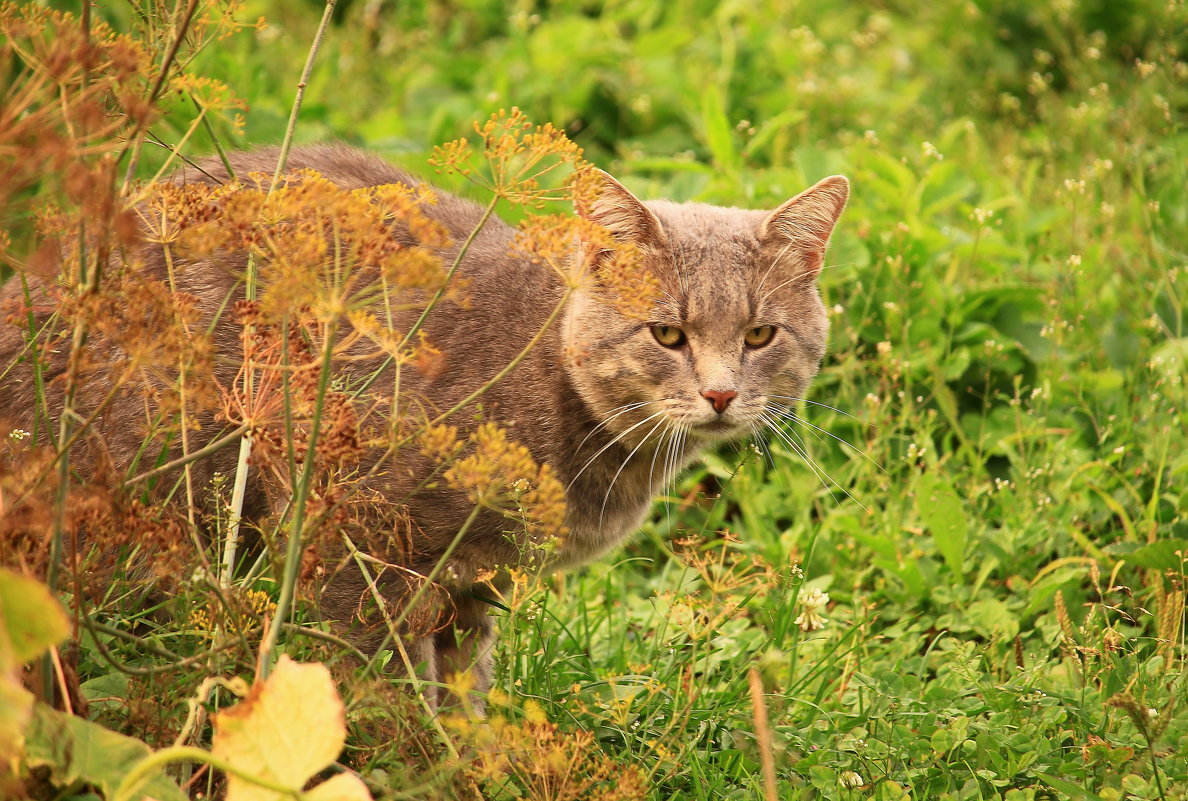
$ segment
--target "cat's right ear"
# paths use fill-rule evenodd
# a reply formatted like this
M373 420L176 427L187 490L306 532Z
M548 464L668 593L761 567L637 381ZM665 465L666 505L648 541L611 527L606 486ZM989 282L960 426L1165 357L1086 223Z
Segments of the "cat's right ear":
M616 240L641 246L659 246L664 242L665 235L658 219L639 199L609 174L601 170L594 171L602 180L601 190L592 202L579 205L576 210L579 216L596 223L607 229Z

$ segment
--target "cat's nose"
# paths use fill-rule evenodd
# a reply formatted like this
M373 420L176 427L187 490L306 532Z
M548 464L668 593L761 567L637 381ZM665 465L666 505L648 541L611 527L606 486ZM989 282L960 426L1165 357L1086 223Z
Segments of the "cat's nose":
M701 395L712 404L715 411L720 414L726 411L729 403L739 394L735 391L704 390Z

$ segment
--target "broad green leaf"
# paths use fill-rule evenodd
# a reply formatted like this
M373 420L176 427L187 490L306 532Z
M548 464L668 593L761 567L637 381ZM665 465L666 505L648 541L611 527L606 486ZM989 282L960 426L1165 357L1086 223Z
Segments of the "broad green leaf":
M945 479L935 474L924 474L916 486L916 503L918 515L932 534L935 542L947 565L958 575L963 575L963 560L969 525L961 499Z
M102 790L105 797L111 798L129 770L152 752L145 743L109 730L96 723L51 709L43 705L37 705L26 738L27 763L31 767L49 767L54 784L65 786L81 782L95 786ZM140 793L157 801L187 801L187 796L161 772L141 785Z
M34 700L34 696L22 687L17 677L8 673L0 673L0 754L19 754L24 733L28 723Z
M1019 632L1019 625L1017 616L1012 613L1006 603L994 598L986 598L974 602L966 609L966 615L978 633L987 636L997 636L1007 640L1012 640Z
M1036 775L1054 789L1064 793L1070 798L1079 801L1102 801L1099 796L1075 783L1037 770Z
M275 785L300 791L311 777L331 764L342 750L346 732L344 709L328 670L322 664L299 664L282 655L275 669L266 681L257 683L243 702L216 715L212 753L248 774ZM227 801L278 801L288 796L229 774ZM332 799L369 799L366 789L343 778L313 798L328 801Z
M1162 570L1180 570L1188 557L1188 540L1180 539L1169 539L1154 542L1141 547L1124 556L1125 561L1143 568Z

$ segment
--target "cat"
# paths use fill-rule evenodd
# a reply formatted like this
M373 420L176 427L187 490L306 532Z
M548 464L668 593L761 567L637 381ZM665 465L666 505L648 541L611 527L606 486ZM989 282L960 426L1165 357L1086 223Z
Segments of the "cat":
M655 493L706 446L751 434L765 424L768 407L804 397L825 353L829 322L816 285L830 237L848 199L849 183L841 176L827 177L770 212L641 199L605 173L602 192L582 213L621 242L635 245L643 267L657 279L659 294L646 319L629 316L594 293L580 290L570 298L561 318L513 371L482 396L482 417L503 427L564 486L566 536L544 557L545 569L573 568L614 549L640 525ZM467 283L468 304L442 303L426 318L425 336L441 353L438 370L402 372L401 390L444 410L463 400L519 354L565 294L560 277L510 249L515 229L494 217L476 235L458 270ZM506 517L484 508L453 551L439 584L449 590L438 619L408 636L409 658L431 686L458 670L470 670L477 695L489 685L493 631L488 594L477 583L499 566L516 564L525 545L508 537ZM408 575L428 575L475 506L439 482L414 492L434 464L414 454L375 474L371 485L381 499L407 506L413 547L378 556L397 563L373 580L390 600L408 595ZM294 148L287 163L291 170L313 169L345 189L419 181L372 155L339 144ZM321 612L367 652L388 643L374 611L367 612L368 580L356 569L333 570L321 599ZM224 253L177 272L178 290L193 294L204 325L234 287L245 257ZM125 469L141 444L144 411L138 404L116 401L97 419L94 426L118 468ZM439 191L436 204L424 208L455 240L439 254L448 265L484 210L474 203ZM33 408L29 367L18 363L0 385L0 419L19 424ZM236 175L272 172L278 152L267 149L230 156ZM23 318L0 332L0 364L10 365L25 349ZM198 483L234 470L234 447L193 465ZM262 518L269 514L265 478L253 470L244 516ZM214 160L184 171L178 182L225 183L229 173ZM237 353L236 326L219 323L213 335L218 352ZM49 365L51 410L60 409L61 357ZM215 374L226 386L236 380L233 360L216 360ZM0 303L23 298L19 280L0 289ZM455 418L464 438L476 425L473 413ZM149 251L145 269L161 276L163 259ZM208 421L193 448L214 437L220 428ZM103 391L95 388L81 400L94 409ZM33 297L42 299L45 287L33 278ZM577 248L570 258L589 257Z

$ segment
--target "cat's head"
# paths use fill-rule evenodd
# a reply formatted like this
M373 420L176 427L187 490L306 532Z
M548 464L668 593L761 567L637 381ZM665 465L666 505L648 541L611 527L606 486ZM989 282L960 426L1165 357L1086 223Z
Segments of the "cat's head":
M695 440L710 441L742 436L762 426L769 405L786 406L804 395L824 355L829 323L816 286L831 233L848 199L849 184L843 176L828 177L770 212L658 201L644 203L607 174L603 193L582 215L606 227L617 240L637 244L645 269L658 279L661 293L645 320L623 314L592 292L578 292L571 301L563 328L567 370L582 397L605 427L632 447L645 440L656 445L666 433L682 430ZM597 254L582 254L593 271L598 269Z

